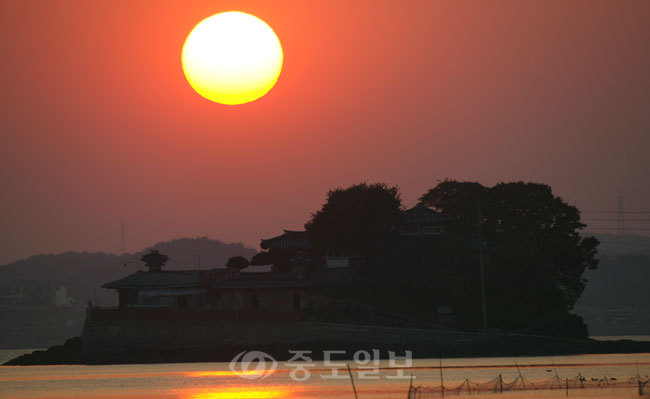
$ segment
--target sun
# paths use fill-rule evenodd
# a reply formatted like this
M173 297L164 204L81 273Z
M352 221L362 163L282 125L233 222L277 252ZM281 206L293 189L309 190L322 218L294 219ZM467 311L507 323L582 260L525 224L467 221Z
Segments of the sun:
M198 23L187 37L182 50L182 66L187 80L194 90L202 96L214 102L231 105L247 103L263 96L275 85L282 69L283 53L279 39L269 25L253 15L236 11L230 11L213 15Z

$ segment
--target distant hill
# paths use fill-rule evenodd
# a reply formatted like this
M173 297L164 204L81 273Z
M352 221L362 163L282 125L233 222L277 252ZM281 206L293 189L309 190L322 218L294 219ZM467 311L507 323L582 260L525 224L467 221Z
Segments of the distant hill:
M241 243L225 243L205 237L197 238L181 238L158 243L139 252L120 255L101 253L76 252L36 255L23 260L16 261L0 267L0 298L14 281L45 281L55 288L61 286L66 287L67 295L73 299L75 303L84 304L96 298L100 306L112 306L117 304L116 296L112 291L99 288L103 283L117 279L145 267L140 260L141 255L151 249L157 249L171 258L164 269L199 269L199 254L202 268L206 269L223 267L231 256L240 255L249 259L257 252L253 249L246 247Z
M645 236L626 234L595 234L596 238L598 238L600 242L598 249L599 255L604 256L633 255L641 255L650 256L650 236Z
M583 317L588 326L591 335L650 335L650 237L644 236L603 234L596 237L601 241L598 251L600 262L597 270L591 271L586 271L583 277L587 280L586 288L577 303L575 311Z
M585 306L607 308L642 307L650 309L650 256L642 255L630 255L608 256L601 256L598 269L594 271L587 271L584 276L588 282L585 290L580 299L579 304ZM650 334L650 325L647 330Z
M133 256L139 260L143 253L147 252L151 249L155 249L169 256L169 260L164 268L173 269L195 269L199 268L198 259L200 254L201 268L206 269L224 267L228 259L233 256L240 255L250 260L250 258L258 252L254 249L246 247L241 243L234 243L226 244L219 241L203 237L201 238L181 238L158 243Z
M100 306L117 306L117 296L114 290L101 289L102 284L123 277L140 269L145 269L140 257L151 249L157 249L170 257L165 269L195 269L199 267L198 260L200 255L202 269L223 267L231 256L241 255L249 259L257 252L239 243L228 244L204 237L196 238L182 238L158 243L139 252L120 255L102 253L72 252L32 256L0 267L0 343L0 349L11 348L42 348L61 343L66 339L81 334L87 302L91 300ZM61 301L61 297L69 303L63 306L55 306L56 301Z

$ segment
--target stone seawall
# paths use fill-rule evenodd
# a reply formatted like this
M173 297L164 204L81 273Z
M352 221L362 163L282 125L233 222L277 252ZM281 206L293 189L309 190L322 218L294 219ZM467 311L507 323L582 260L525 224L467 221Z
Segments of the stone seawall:
M243 312L236 315L211 310L113 309L95 309L88 309L82 338L69 339L64 344L17 358L7 364L15 365L62 364L100 364L196 362L229 362L242 351L260 350L279 360L289 360L291 350L306 350L314 360L321 360L325 351L343 351L349 358L358 350L378 349L384 359L389 351L401 353L409 350L414 358L497 356L541 356L598 353L650 353L650 342L618 341L597 341L586 339L497 332L467 332L311 322L302 322L291 312L281 315L270 315Z
M492 334L467 333L448 331L312 322L305 322L292 320L280 321L256 321L244 313L236 321L219 319L220 315L212 311L170 311L153 309L122 312L115 310L89 309L83 331L83 356L93 357L99 355L142 351L171 350L232 347L249 347L253 349L258 346L301 344L312 342L347 345L354 343L370 346L405 345L429 345L442 346L469 343L475 344L495 338Z

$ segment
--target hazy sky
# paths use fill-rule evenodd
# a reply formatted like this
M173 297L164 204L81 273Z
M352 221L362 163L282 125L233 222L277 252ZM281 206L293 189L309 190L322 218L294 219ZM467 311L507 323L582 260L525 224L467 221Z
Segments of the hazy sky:
M444 178L476 180L485 184L521 179L549 183L560 196L584 210L616 210L618 190L623 190L626 210L650 210L650 2L646 1L316 1L3 1L0 6L0 103L0 263L38 253L71 250L119 250L121 217L126 223L128 248L135 250L167 238L201 235L258 246L260 238L278 235L283 228L298 229L323 202L328 189L364 181L399 184L406 205L413 205L420 194ZM276 31L284 50L284 67L277 85L261 100L236 107L213 104L193 92L183 76L180 59L183 42L196 23L212 14L229 10L247 11L265 20Z

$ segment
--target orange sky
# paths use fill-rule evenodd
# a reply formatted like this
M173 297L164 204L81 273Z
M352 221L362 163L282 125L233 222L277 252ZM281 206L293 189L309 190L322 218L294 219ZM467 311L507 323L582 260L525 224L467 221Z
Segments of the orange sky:
M328 188L368 180L400 185L407 206L440 178L473 179L486 184L521 179L548 183L566 199L586 210L616 210L618 189L623 189L626 210L650 210L650 189L648 185L650 134L650 3L646 1L514 1L488 2L309 1L285 1L5 1L0 4L1 81L0 182L0 263L41 252L72 250L118 250L120 218L126 220L128 248L134 250L167 238L202 235L257 246L260 238L276 235L284 228L298 229L321 204ZM277 85L262 100L236 107L214 104L197 95L185 81L179 58L186 35L203 18L228 9L244 11L264 19L276 32L284 48L284 67Z

